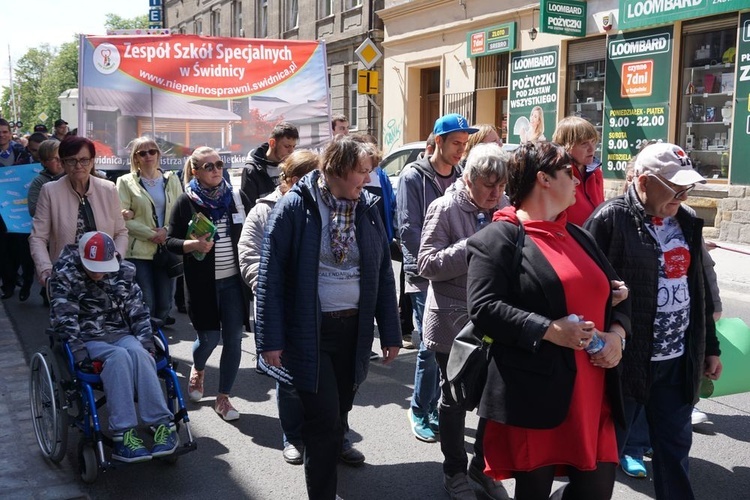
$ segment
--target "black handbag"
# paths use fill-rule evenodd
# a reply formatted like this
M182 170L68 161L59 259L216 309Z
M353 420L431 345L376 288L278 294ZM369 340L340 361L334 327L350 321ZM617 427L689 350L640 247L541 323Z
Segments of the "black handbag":
M472 411L478 406L487 380L488 365L490 360L493 343L493 338L481 332L470 320L454 339L449 356L446 371L446 375L451 395L456 404L466 411ZM523 224L519 222L519 227L512 267L514 269L520 269L525 232Z
M182 257L168 250L165 245L157 245L157 250L153 258L153 265L165 269L169 278L175 278L183 275L184 272L183 267L183 261Z

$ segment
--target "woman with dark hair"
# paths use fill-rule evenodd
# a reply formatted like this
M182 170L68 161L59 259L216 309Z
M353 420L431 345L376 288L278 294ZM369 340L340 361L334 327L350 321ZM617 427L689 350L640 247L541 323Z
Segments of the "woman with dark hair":
M366 377L374 334L374 320L377 319L384 364L394 360L401 345L394 279L390 259L389 242L373 196L363 190L373 166L366 145L344 136L330 143L323 154L321 168L306 175L277 203L269 219L262 246L257 294L256 346L265 363L287 373L305 408L302 432L305 474L309 499L336 499L337 470L344 430L343 418L351 408L356 390Z
M136 280L143 293L143 298L153 317L160 319L167 325L175 324L175 320L169 316L172 305L174 279L169 277L166 268L155 264L154 259L160 246L164 245L167 237L168 217L177 199L182 193L182 187L176 174L171 171L164 172L160 168L161 151L153 139L146 137L138 137L131 142L131 167L129 173L118 178L116 182L122 209L132 211L132 216L126 222L129 234L128 253L124 256L136 266Z
M611 288L618 278L588 232L567 221L566 209L575 202L577 183L571 157L556 143L522 143L509 163L508 192L512 206L496 212L495 223L468 239L468 313L476 328L494 340L486 383L478 414L487 420L484 441L486 474L497 480L515 478L515 499L547 499L556 474L570 477L562 498L610 499L618 460L614 420L622 421L623 410L618 367L629 328L629 300L614 299Z
M114 241L119 255L124 256L127 250L128 234L121 212L120 202L115 185L111 182L92 175L95 167L96 150L92 140L78 136L67 136L60 143L58 152L65 175L56 182L50 182L43 185L40 192L33 221L32 231L29 240L31 251L39 281L43 286L50 275L53 265L66 245L76 243L84 233L92 231L106 232Z
M217 152L210 147L200 147L194 151L185 164L184 173L185 192L179 196L171 212L166 244L170 251L183 255L184 274L188 314L198 334L193 346L193 365L189 379L188 396L193 403L202 399L204 392L204 372L207 361L221 338L223 345L220 362L218 390L214 409L225 421L238 420L239 413L228 399L238 372L241 358L241 339L248 317L249 291L241 279L238 260L237 246L245 216L244 209L248 202L223 178L222 170L224 165ZM187 236L190 221L196 213L202 214L218 228L212 240L207 233L193 239Z

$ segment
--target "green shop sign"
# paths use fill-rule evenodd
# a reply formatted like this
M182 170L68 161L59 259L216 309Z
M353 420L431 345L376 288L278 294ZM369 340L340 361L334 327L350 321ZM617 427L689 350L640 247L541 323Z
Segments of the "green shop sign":
M748 0L619 0L619 27L623 30L671 23L681 20L705 17L717 14L741 10L749 8Z
M750 13L743 13L740 19L740 34L735 62L738 76L735 86L735 100L733 108L731 154L730 182L734 184L750 184L750 167L747 161L750 156Z
M553 34L580 37L586 37L586 24L587 4L583 2L572 0L544 0L541 4L541 9L540 28L541 32Z
M467 34L467 57L476 57L505 52L510 52L516 48L516 22L511 22L484 29L471 32Z
M509 123L513 124L509 142L516 143L539 140L550 140L557 122L556 115L558 95L558 77L559 67L558 46L514 53L511 57L511 63L509 99Z
M629 160L638 152L642 142L657 139L667 140L669 116L669 79L662 76L671 74L673 30L670 26L656 29L615 35L608 38L606 70L605 110L602 139L603 170L605 177L623 179ZM656 74L655 68L659 68L659 79Z

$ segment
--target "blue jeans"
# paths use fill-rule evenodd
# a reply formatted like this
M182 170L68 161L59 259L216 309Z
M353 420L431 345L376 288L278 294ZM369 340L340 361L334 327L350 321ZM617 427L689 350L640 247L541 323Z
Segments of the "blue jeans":
M219 393L224 394L230 393L239 369L241 354L241 342L244 325L244 302L241 278L239 274L219 280L215 282L217 300L219 307L221 330L198 330L196 340L193 345L193 357L195 370L203 371L207 361L221 338L223 346L220 360Z
M629 432L626 438L619 435L624 431L618 426L615 428L618 435L618 442L623 442L624 444L619 453L620 458L626 455L642 460L644 455L651 447L649 435L649 428L646 416L645 407L630 399L625 400L627 418L631 418Z
M411 404L412 413L417 416L424 416L436 410L440 394L438 368L434 352L427 349L422 339L422 322L427 292L408 293L412 301L414 313L414 320L420 341L415 371L414 388Z
M141 259L128 259L136 266L136 274L135 278L143 294L143 300L149 309L152 317L157 318L163 321L167 318L172 307L174 283L174 279L169 278L165 269L154 266L153 261Z
M115 432L124 431L138 426L134 396L138 394L138 411L145 425L168 424L172 419L172 415L167 406L160 382L157 375L155 361L151 355L134 336L128 335L111 343L100 341L89 341L85 343L90 358L104 361L101 377L107 401L109 429Z
M282 430L283 443L285 447L290 443L299 446L302 444L302 427L304 420L304 408L295 388L291 385L278 382L276 383L277 397L277 405L280 423Z
M689 453L692 443L692 427L691 422L692 402L687 399L685 383L686 378L685 355L679 358L663 361L651 361L651 384L649 397L644 407L648 423L650 440L654 453L653 457L654 485L657 500L693 500L694 496L689 478ZM633 399L625 398L626 421L630 427L637 405ZM629 428L618 434L618 449L623 450L629 433Z

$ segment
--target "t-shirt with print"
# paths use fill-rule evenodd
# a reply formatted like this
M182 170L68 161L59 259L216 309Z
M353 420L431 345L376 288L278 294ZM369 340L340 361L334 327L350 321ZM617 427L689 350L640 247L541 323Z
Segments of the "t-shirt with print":
M343 262L339 263L331 251L330 218L330 210L319 197L318 202L322 224L320 251L320 259L318 273L318 293L322 312L328 312L358 308L360 295L360 260L359 247L355 240L350 246Z
M662 218L653 217L645 225L660 247L657 307L654 323L654 335L651 361L660 361L676 358L682 355L685 349L685 332L689 326L690 298L687 275L691 259L688 245L677 220L672 217Z

